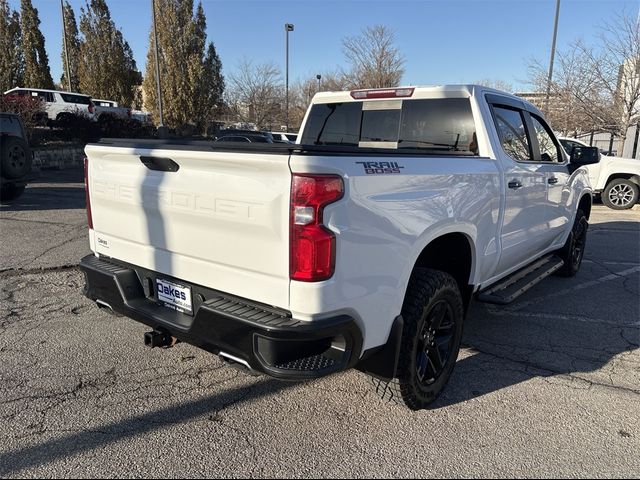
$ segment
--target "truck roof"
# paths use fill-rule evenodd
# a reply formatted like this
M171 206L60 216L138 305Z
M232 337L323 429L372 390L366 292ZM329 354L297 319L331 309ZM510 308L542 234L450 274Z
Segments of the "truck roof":
M63 90L52 90L39 88L23 87L16 87L11 89L4 92L4 94L8 94L15 91L24 90L43 92L52 93L56 93L69 94L86 97L91 98L90 95L74 92Z
M506 92L477 84L450 84L448 85L418 86L405 86L376 89L362 89L347 91L337 91L319 92L312 99L312 104L364 101L381 101L393 99L402 99L406 98L417 99L440 98L467 98L487 93L508 97L527 106L527 110L539 111L534 105L522 98Z

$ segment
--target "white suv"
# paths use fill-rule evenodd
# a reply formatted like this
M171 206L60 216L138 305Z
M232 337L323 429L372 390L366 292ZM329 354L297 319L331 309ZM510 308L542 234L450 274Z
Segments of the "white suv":
M88 117L94 121L95 115L94 105L90 96L82 94L71 92L29 88L15 88L5 92L5 95L12 96L28 96L40 98L44 103L46 112L49 120L56 121L69 114L80 114Z
M600 194L603 204L612 209L621 210L633 208L638 202L640 198L640 161L635 159L610 156L602 154L600 162L586 166L591 184L595 193ZM573 138L562 138L558 140L567 153L571 154L574 148L580 149L589 146L583 142Z

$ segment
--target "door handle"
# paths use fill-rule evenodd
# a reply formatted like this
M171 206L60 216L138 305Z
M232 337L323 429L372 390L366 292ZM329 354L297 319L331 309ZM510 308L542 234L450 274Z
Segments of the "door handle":
M548 180L548 184L552 184L551 185L558 183L558 178L554 177L550 177Z
M157 157L151 156L140 156L140 160L148 169L156 171L173 172L177 172L180 167L177 163L170 158Z
M523 186L521 182L518 180L513 180L508 183L508 187L511 189L517 189L522 187Z

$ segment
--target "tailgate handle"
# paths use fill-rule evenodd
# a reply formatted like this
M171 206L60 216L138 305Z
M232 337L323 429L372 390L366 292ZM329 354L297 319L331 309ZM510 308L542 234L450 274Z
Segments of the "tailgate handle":
M151 170L157 171L172 172L177 172L180 167L177 163L170 158L149 156L140 156L140 160L145 166Z

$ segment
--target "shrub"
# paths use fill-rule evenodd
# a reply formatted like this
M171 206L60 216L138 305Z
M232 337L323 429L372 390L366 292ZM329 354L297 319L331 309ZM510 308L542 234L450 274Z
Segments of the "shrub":
M29 129L38 125L42 125L46 124L47 116L45 109L44 103L41 98L28 96L2 95L0 98L0 112L12 113L20 115L25 126Z

